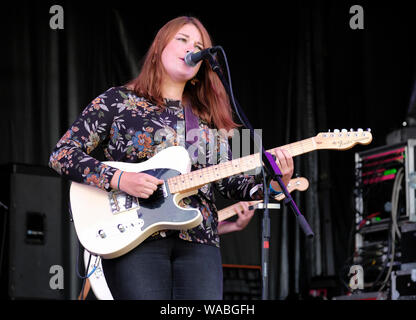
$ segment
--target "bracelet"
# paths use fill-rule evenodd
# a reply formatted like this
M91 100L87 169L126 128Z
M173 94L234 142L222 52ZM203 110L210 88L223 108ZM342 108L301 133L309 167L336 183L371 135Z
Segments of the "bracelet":
M273 195L277 195L283 192L280 191L277 191L273 188L271 183L270 182L269 189L270 193Z
M117 189L120 190L120 187L119 186L121 177L124 172L125 171L121 171L121 172L118 179Z

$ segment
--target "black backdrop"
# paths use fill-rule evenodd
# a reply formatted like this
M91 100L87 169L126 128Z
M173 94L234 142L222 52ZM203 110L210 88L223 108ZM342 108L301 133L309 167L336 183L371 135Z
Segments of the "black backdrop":
M46 165L53 146L79 113L92 99L111 86L123 84L137 74L140 61L158 30L165 22L179 15L194 15L204 23L216 44L223 45L230 65L235 94L254 128L261 128L264 146L268 148L307 138L329 129L372 128L373 142L368 146L357 146L347 151L318 151L295 158L295 171L310 180L308 192L296 193L295 200L316 234L313 240L306 240L298 228L291 212L284 209L272 215L271 261L271 299L285 299L295 295L305 297L314 279L335 276L341 294L346 288L342 283L344 262L351 253L349 238L353 220L352 191L354 180L354 153L386 144L386 134L399 127L406 116L414 80L416 56L415 38L416 20L412 18L413 8L404 2L384 3L377 1L297 1L288 2L242 2L234 6L224 2L204 4L125 1L110 2L96 1L35 1L4 5L1 12L2 59L0 76L2 96L0 124L1 149L0 164L14 162L39 165ZM245 231L222 236L223 258L225 263L260 265L260 215L256 215ZM52 30L49 26L49 8L56 3L64 8L64 30ZM360 4L364 10L364 30L350 29L350 6ZM219 208L230 202L219 198Z

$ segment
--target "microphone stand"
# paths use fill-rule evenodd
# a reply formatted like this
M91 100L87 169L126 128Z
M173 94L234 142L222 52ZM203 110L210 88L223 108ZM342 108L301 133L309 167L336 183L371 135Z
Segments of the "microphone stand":
M262 300L268 300L269 290L268 291L269 267L270 228L270 221L268 204L269 198L269 184L271 180L277 181L281 189L285 196L284 204L289 205L295 215L300 226L303 231L308 238L313 238L314 234L305 218L300 212L296 204L287 189L281 178L283 176L272 155L263 149L263 145L261 142L261 150L263 163L263 167L267 173L267 177L264 177L264 202L262 230ZM210 50L205 57L208 61L213 71L217 74L230 98L230 100L236 112L239 116L245 127L249 129L251 138L255 143L255 135L254 130L242 111L240 106L234 98L232 90L221 71L221 69L215 57L215 51L221 50L225 59L225 54L221 46L217 46L214 50Z

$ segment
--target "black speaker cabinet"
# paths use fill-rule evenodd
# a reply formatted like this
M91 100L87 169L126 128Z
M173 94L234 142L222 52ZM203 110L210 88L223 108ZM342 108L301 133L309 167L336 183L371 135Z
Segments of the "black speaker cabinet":
M2 166L0 170L4 182L8 181L8 190L2 190L2 201L9 208L3 217L3 222L7 227L6 243L4 247L3 256L7 261L3 263L2 273L3 281L7 283L7 293L10 299L71 299L74 295L74 288L73 269L75 265L74 253L70 217L64 197L67 183L48 167L43 167L13 164Z

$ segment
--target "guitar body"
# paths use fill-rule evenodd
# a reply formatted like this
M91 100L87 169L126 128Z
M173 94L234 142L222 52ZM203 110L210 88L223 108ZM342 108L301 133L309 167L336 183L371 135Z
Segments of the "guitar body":
M90 252L103 258L116 258L130 251L155 232L166 229L181 230L190 229L199 225L202 221L202 216L199 210L194 208L183 208L178 205L180 200L193 194L197 193L197 189L182 193L172 194L165 182L149 199L142 199L130 196L123 192L117 191L106 192L93 186L72 182L70 190L71 211L77 235L84 248ZM165 181L175 176L190 172L191 162L188 153L184 148L175 146L165 149L147 161L138 164L117 162L104 162L108 165L127 172L141 172L149 174Z

